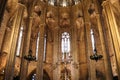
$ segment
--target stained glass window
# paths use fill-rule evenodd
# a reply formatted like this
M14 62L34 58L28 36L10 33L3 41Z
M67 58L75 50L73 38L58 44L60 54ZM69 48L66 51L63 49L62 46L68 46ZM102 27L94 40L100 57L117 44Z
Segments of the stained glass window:
M93 29L91 29L90 33L91 31L91 37L92 45L93 53L96 53L96 50L95 41Z
M20 29L18 41L17 47L16 56L20 56L20 52L22 39L23 33L23 25Z
M62 32L62 36L61 45L62 53L70 53L70 36L68 32L64 32L63 34Z
M36 61L38 59L38 55L39 43L40 31L38 34L36 47Z

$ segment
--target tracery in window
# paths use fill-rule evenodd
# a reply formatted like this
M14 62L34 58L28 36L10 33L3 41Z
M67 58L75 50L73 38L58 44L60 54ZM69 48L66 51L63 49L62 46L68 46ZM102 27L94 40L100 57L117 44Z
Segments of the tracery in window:
M56 0L49 0L48 3L52 5L54 5L55 1Z
M20 56L20 52L22 39L23 33L23 26L20 28L18 41L17 47L16 56Z
M79 0L75 0L75 4L78 4L79 2Z
M62 56L62 60L63 60L70 56L70 36L68 32L63 32L61 38L62 36L61 42L61 46Z
M62 4L61 4L63 7L67 6L67 1L65 0L63 0Z

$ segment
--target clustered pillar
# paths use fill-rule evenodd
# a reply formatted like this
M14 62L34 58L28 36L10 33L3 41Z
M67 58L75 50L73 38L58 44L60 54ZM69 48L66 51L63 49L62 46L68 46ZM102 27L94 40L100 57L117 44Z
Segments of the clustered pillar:
M106 17L106 22L108 22L108 25L107 25L111 33L111 34L113 41L115 51L116 61L118 72L118 77L120 80L120 37L119 33L118 29L119 31L117 24L115 20L115 18L112 8L111 4L112 5L110 2L111 1L104 1L102 5L103 5L104 12Z
M39 40L40 40L38 54L38 58L37 62L36 75L36 80L43 80L43 59L44 53L43 55L44 51L44 44L45 30L45 26L46 25L42 24L40 26L40 36Z
M14 66L13 65L15 64L15 60L16 52L15 54L16 50L16 47L18 35L20 26L22 21L23 15L24 10L25 6L21 4L18 4L17 13L16 11L15 18L14 19L12 28L10 38L11 36L11 40L10 53L9 52L8 57L5 71L5 80L13 80L13 79L14 73L13 75L14 71Z
M83 10L83 14L85 15L84 18L85 23L84 21L85 25L84 23L85 28L86 42L86 47L87 61L89 62L88 67L89 67L88 69L89 73L88 71L89 77L89 79L92 80L96 80L96 76L95 65L95 61L90 60L90 55L92 55L93 54L91 41L90 28L91 30L90 17L88 13L88 7L86 3L87 0L86 0L84 1L83 2L83 6L82 4Z
M29 54L30 38L31 38L31 31L33 18L31 17L28 18L28 24L27 22L28 26L26 26L25 34L24 39L23 45L22 56L21 63L20 76L20 80L26 80L27 76L26 78L28 70L28 61L24 59L24 56Z
M99 9L100 11L100 7L98 5L98 1L96 0L94 0L95 5L96 17L98 29L100 38L101 48L104 60L104 64L105 68L104 66L105 70L106 80L112 80L113 76L112 78L112 70L109 56L109 53L107 53L105 46L106 48L105 43L102 27L101 16Z

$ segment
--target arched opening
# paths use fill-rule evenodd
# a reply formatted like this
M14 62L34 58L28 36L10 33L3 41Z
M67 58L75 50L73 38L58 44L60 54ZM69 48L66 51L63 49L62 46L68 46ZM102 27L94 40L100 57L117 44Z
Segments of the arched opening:
M61 76L60 79L63 80L71 80L71 71L65 67L61 72Z
M36 80L36 69L34 69L29 75L27 79L28 80ZM46 70L43 70L43 80L50 80L50 78Z

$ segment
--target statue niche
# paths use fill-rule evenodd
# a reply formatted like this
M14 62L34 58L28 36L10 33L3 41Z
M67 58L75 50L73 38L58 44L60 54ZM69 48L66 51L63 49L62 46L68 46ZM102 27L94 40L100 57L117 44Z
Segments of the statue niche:
M95 5L92 3L91 3L89 8L88 11L90 15L90 19L92 26L97 26L97 22L95 9Z
M46 23L48 27L50 30L54 29L56 25L55 16L53 12L52 11L48 11L46 15Z
M70 17L68 13L64 13L62 14L61 15L60 22L60 26L66 28L66 27L70 27Z
M81 40L81 42L84 38L83 39L84 35L84 31L83 33L84 29L84 24L83 17L79 14L75 22L75 23L77 30L77 36L78 34L77 39L78 41Z

